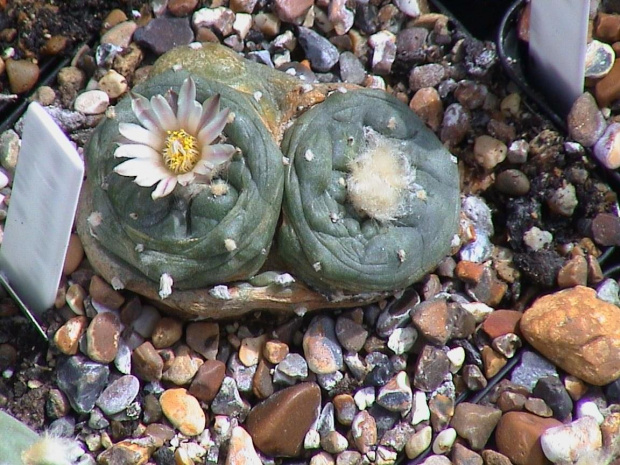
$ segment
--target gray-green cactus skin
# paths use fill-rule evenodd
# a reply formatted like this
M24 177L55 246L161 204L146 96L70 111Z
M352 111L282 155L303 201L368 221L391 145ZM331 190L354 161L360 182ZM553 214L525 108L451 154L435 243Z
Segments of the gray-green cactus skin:
M21 457L23 452L38 440L39 436L24 424L5 412L0 411L0 444L0 464L5 465L23 465Z
M444 148L436 137L406 105L382 91L363 89L344 93L336 92L301 116L286 132L282 144L283 153L291 160L286 173L282 224L277 237L277 250L292 272L319 290L332 294L340 290L349 293L392 290L405 287L415 282L437 266L438 262L449 253L451 241L456 233L459 208L459 187L457 165L453 156ZM390 221L381 222L359 213L348 201L347 189L342 180L347 178L349 163L363 149L365 128L370 128L389 139L402 150L415 173L415 183L421 187L424 195L414 199L404 215Z
M91 231L105 248L157 283L164 272L174 277L174 286L180 290L245 279L255 274L266 260L279 216L283 186L283 169L281 152L263 123L257 102L250 97L219 82L194 75L199 102L215 94L221 94L221 108L229 107L236 117L223 129L228 142L238 147L242 153L234 156L227 169L222 172L221 179L229 185L226 195L215 195L207 188L188 201L179 186L171 195L155 201L151 198L152 188L139 187L129 178L115 174L112 169L123 160L113 156L119 141L118 122L138 122L131 108L131 98L125 98L115 108L115 116L104 120L96 129L85 150L94 210L100 214ZM168 70L135 87L132 91L148 98L172 90L177 91L189 72ZM225 245L227 239L234 241L236 248L229 251Z

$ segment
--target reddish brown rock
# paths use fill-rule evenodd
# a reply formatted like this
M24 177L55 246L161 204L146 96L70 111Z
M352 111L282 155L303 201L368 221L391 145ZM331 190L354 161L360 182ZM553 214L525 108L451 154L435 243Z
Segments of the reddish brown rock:
M424 123L434 131L438 130L441 124L443 117L443 105L438 92L434 87L426 87L418 90L411 99L408 106L420 117Z
M601 107L609 106L612 102L620 97L620 61L616 61L611 70L607 75L596 83L594 90L594 94L598 104Z
M599 40L609 43L613 43L620 40L620 16L616 14L611 14L599 12L596 18L594 32L594 36Z
M523 315L520 325L522 333L529 343L550 360L569 373L591 384L605 385L620 377L620 309L614 305L598 299L593 289L579 286L545 296L537 300Z
M226 368L223 362L216 360L207 360L198 370L189 388L189 392L198 399L206 402L210 402L214 399L222 384L225 374Z
M65 259L63 267L63 275L67 276L73 273L77 269L81 262L84 256L84 250L81 243L79 236L76 234L71 234Z
M497 374L507 363L507 359L503 356L494 350L489 346L484 346L481 352L483 362L485 371L485 375L487 378L491 378Z
M305 436L317 417L317 410L320 404L321 398L319 385L313 383L301 383L292 387L281 390L254 407L250 412L247 418L246 425L256 447L262 452L267 455L279 457L291 457L298 456L301 452Z
M158 349L170 347L181 339L183 332L183 325L181 321L175 318L169 317L162 317L156 324L151 335L151 338L153 346Z
M119 464L130 465L139 465L147 463L151 455L155 451L156 441L148 436L147 438L133 439L124 440L115 444L97 457L97 463L101 465L115 465Z
M592 228L593 238L596 243L605 246L616 246L620 245L620 219L615 215L607 213L599 213L594 219L592 223Z
M540 436L549 428L563 425L558 420L551 418L541 418L535 415L523 412L507 412L499 421L495 434L496 443L500 453L504 454L512 461L514 465L546 465L551 463L545 457L540 444Z
M164 366L164 362L156 350L151 343L152 342L147 341L132 351L132 361L133 373L139 378L145 381L157 381L161 379Z
M94 361L102 363L111 363L115 359L118 349L121 328L119 319L114 313L106 312L95 315L86 332L87 350L88 356Z
M480 451L486 444L502 415L501 411L493 407L463 402L456 406L455 411L450 424L456 431L459 436L467 440L469 445L473 450Z
M295 22L303 18L308 11L314 4L314 0L275 0L274 9L280 20L286 22Z
M588 265L585 257L578 255L569 260L559 271L557 280L559 287L564 288L573 287L577 285L585 286L587 284L588 270Z
M95 302L99 303L105 307L114 310L119 309L125 300L123 296L119 292L114 290L110 285L97 275L93 275L90 282L89 289L89 293L91 297Z
M198 3L198 0L170 0L168 4L168 9L172 15L177 16L186 16L193 12L196 7Z
M567 124L570 135L574 140L586 147L592 147L602 135L606 127L605 119L602 113L599 109L595 100L591 93L585 91L573 104L567 118Z
M482 324L482 330L492 339L509 333L513 333L521 336L519 325L520 320L522 316L522 312L511 310L504 310L500 309L489 314L489 315Z
M79 341L88 326L88 318L84 316L77 316L70 319L62 326L58 330L54 335L54 343L61 352L67 355L73 355L77 354Z
M7 59L5 62L5 69L8 79L11 92L17 94L21 94L27 92L34 87L38 79L40 71L38 65L28 60L21 60Z
M214 360L217 355L219 343L219 325L215 323L205 322L196 322L188 325L186 329L186 342L191 348L202 355L208 360Z

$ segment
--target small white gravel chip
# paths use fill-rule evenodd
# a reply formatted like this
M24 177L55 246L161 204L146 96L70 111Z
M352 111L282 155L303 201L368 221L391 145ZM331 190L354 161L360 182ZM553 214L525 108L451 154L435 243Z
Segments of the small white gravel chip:
M413 346L417 338L418 334L416 329L412 327L407 327L403 328L396 328L389 337L387 345L395 354L399 355L408 352Z
M78 95L74 103L74 108L75 110L87 115L92 115L104 113L109 105L109 97L107 93L101 90L89 90Z
M450 371L455 374L462 366L465 360L465 350L461 347L455 347L447 352L447 356L450 363Z
M214 287L209 291L209 294L216 298L223 300L228 300L232 299L228 286L224 285L218 285Z
M308 450L311 449L315 449L319 448L320 444L320 436L319 432L315 429L310 429L306 434L304 440L304 449Z
M535 252L543 249L553 241L553 235L549 231L545 231L535 226L534 226L524 233L523 238L524 242L529 249Z
M237 245L235 241L232 239L228 238L224 240L224 245L227 251L231 252L237 249Z
M593 417L600 426L604 422L604 416L603 416L595 402L591 401L586 401L581 403L577 407L577 416L580 418L587 416Z
M413 394L412 411L411 424L414 425L430 419L430 412L426 398L426 394L423 391L417 390Z
M309 149L305 151L304 157L307 161L311 161L313 160L315 156L313 152Z
M359 410L364 410L368 408L374 404L376 398L375 387L367 387L359 390L354 394L354 401Z

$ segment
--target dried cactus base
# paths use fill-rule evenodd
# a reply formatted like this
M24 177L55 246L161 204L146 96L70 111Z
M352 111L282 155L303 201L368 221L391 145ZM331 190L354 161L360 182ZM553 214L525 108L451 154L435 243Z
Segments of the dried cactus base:
M269 310L279 312L296 312L300 314L309 311L322 309L352 307L371 303L387 297L392 293L380 292L353 295L334 295L329 298L309 288L298 280L285 286L275 284L264 286L254 286L246 282L229 283L225 285L186 290L173 290L172 294L164 299L159 297L159 284L151 280L103 247L90 231L88 217L92 212L92 192L86 183L81 194L79 211L76 219L77 229L90 264L108 282L122 285L123 289L132 291L145 297L161 310L185 319L196 320L210 318L218 319L231 318L256 310Z

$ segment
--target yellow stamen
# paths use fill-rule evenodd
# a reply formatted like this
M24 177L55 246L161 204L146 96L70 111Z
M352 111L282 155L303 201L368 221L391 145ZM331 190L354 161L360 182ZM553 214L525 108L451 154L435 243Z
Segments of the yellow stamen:
M163 158L167 168L177 174L184 174L190 172L195 166L200 159L200 154L197 139L182 129L173 131L167 131L167 135L163 152Z

